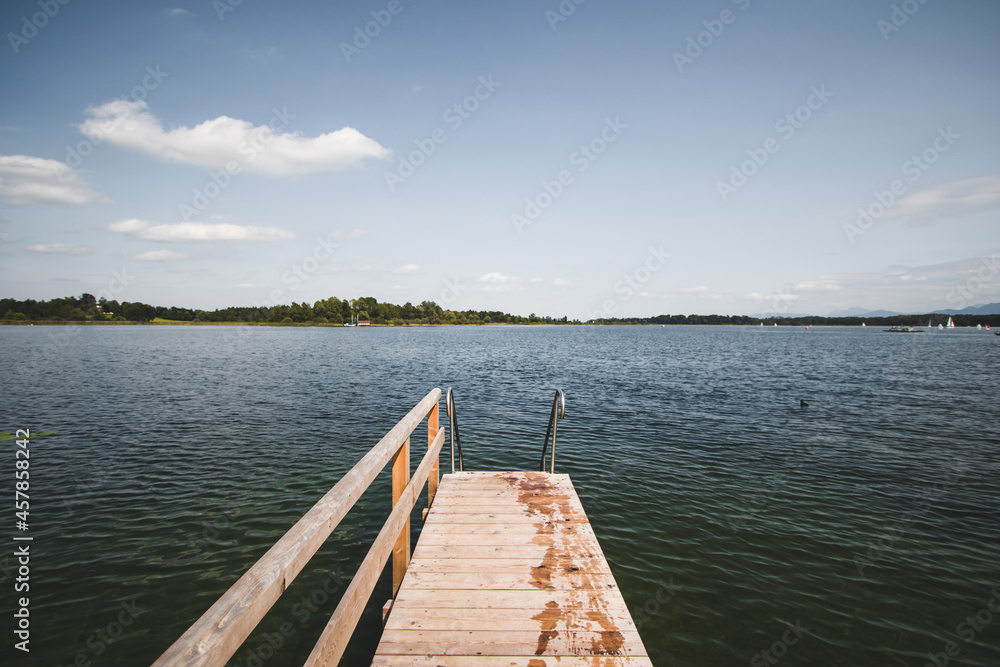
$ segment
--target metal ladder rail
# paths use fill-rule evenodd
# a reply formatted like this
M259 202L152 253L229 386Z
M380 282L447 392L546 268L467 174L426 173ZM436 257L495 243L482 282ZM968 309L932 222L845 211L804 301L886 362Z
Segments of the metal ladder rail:
M556 434L558 420L565 417L565 393L560 389L556 389L552 408L543 445L540 467L541 472L546 472L545 460L548 449L550 433L552 443L549 470L550 473L554 473Z
M453 390L449 388L446 395L446 411L449 418L449 422L451 437L451 472L455 473L455 460L456 446L458 451L459 471L464 471L464 460L462 454L459 431L458 426L457 415L455 407Z

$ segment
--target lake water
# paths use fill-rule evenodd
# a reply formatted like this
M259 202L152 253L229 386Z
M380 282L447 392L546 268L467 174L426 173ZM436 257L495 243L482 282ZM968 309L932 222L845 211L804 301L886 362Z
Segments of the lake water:
M13 571L2 572L3 664L144 666L152 662L432 387L455 388L467 469L536 469L554 387L567 392L567 416L559 426L556 470L571 475L655 665L773 664L804 665L922 665L951 648L951 665L1000 665L1000 615L987 607L1000 608L1000 337L970 329L889 336L874 328L591 327L381 328L75 327L0 327L0 430L58 431L31 442L31 654L27 659L12 649ZM301 665L389 510L387 470L229 664ZM343 664L367 664L377 644L381 605L390 595L383 577ZM249 659L251 649L260 655L283 627L287 636L278 658ZM3 467L14 470L14 442L4 442ZM13 497L13 475L6 473L5 496ZM10 568L13 541L1 565Z

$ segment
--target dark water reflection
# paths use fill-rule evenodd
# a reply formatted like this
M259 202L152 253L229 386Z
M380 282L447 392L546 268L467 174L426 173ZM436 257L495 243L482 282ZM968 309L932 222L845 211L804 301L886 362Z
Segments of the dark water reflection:
M971 329L890 337L872 329L679 327L540 327L339 329L72 327L0 327L2 430L59 431L32 443L32 665L70 665L80 655L95 665L148 665L433 386L456 389L468 469L535 469L554 387L568 394L568 418L560 425L557 471L570 472L656 665L749 664L761 650L787 651L786 664L922 665L953 640L961 653L951 664L1000 664L1000 615L971 635L955 626L983 609L1000 584L1000 407L997 395L999 338ZM276 643L284 627L282 653L262 664L301 665L388 511L388 478L383 474L230 664L247 665L248 651ZM344 664L366 664L378 640L380 606L390 595L384 576ZM803 633L793 646L778 645L796 623ZM127 627L115 626L123 609L137 610ZM13 612L13 593L2 595L4 617ZM13 470L13 447L7 446L3 464Z

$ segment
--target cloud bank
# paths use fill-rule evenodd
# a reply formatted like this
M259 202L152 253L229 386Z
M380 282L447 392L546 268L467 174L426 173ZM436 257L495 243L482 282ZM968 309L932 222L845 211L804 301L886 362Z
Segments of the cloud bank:
M32 204L81 205L96 201L108 201L102 195L89 189L75 171L65 163L54 160L24 155L0 155L0 200L11 206L20 206Z
M126 219L108 225L108 230L114 232L128 234L144 240L170 242L205 241L274 241L291 239L295 236L293 232L272 227L241 226L232 224L212 224L193 222L185 222L170 224L154 224L149 221L134 219Z
M78 126L82 133L94 140L102 140L116 146L147 154L168 162L196 165L212 169L230 169L235 162L242 171L272 176L284 176L339 171L359 164L366 158L387 158L391 152L353 128L347 127L312 138L303 137L296 133L282 132L295 116L277 109L268 125L253 126L250 122L223 116L203 122L191 128L183 126L168 130L149 110L145 101L117 100L86 110L90 117Z
M885 218L903 217L926 218L966 215L993 208L1000 207L1000 174L993 174L940 184L915 192L904 197L884 213Z

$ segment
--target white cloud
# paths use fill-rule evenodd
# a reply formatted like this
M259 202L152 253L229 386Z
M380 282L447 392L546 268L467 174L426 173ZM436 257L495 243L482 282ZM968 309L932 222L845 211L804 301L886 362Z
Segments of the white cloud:
M90 190L75 171L65 163L54 160L23 155L0 155L0 200L9 205L18 206L33 204L81 205L95 201L109 201L99 193Z
M414 264L408 264L393 270L392 272L396 274L413 274L419 272L421 266Z
M138 254L134 256L135 259L145 261L168 261L170 260L186 258L188 255L167 250L159 250L157 251L150 251Z
M570 285L570 282L566 280L557 278L554 282L553 284L556 286L566 286Z
M965 215L993 208L1000 207L1000 173L935 185L905 196L883 213L883 218L905 217L924 218Z
M709 288L705 286L693 286L695 287L678 288L676 292L687 294L704 294L708 292Z
M90 117L79 125L80 132L96 140L100 138L113 145L148 154L169 162L191 164L214 169L225 169L229 163L237 163L243 171L273 176L282 176L342 170L360 163L365 158L387 158L391 152L355 129L348 127L312 138L305 138L295 133L279 134L295 116L284 111L276 111L269 125L253 126L250 122L223 116L203 122L191 128L184 126L165 130L160 120L150 113L144 101L116 100L87 110Z
M495 272L491 272L482 276L477 280L480 282L498 284L503 284L515 281L517 279Z
M525 280L519 277L509 276L496 272L492 272L482 275L477 281L485 284L481 287L481 291L488 292L519 292L525 290L522 284Z
M822 277L816 279L798 282L793 287L794 291L809 292L821 291L832 292L842 291L843 287L839 279L831 277Z
M195 15L189 11L182 8L173 8L169 10L168 9L167 13L173 16L180 16L184 15L191 16Z
M91 253L91 249L84 246L58 243L56 244L36 244L28 246L28 250L35 252L42 253L74 255L82 255Z
M231 224L210 224L194 222L186 222L155 225L151 222L137 219L127 219L108 225L108 231L130 234L145 240L158 241L274 241L295 238L293 232L272 227L242 226Z

